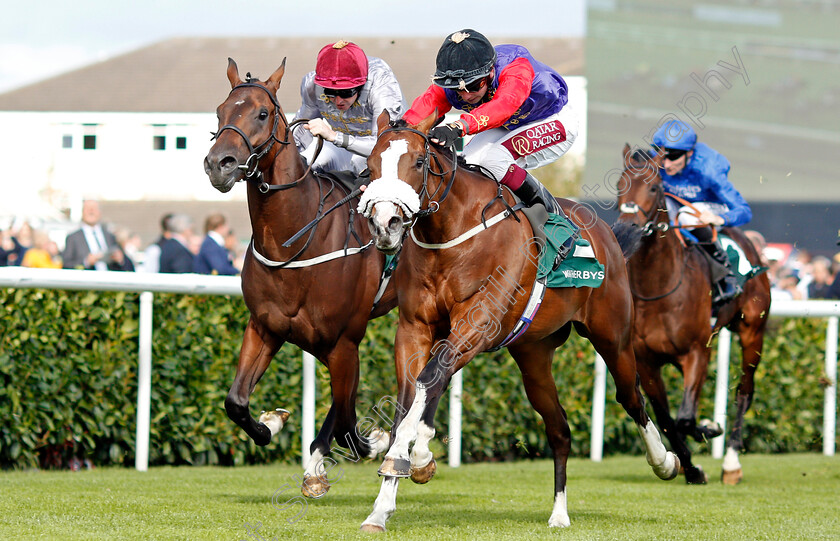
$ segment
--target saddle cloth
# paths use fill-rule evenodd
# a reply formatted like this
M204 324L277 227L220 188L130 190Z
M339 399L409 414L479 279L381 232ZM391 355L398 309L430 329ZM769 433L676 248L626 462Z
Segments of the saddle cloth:
M549 213L544 229L546 240L541 254L537 278L546 278L546 286L551 288L568 287L599 287L603 281L605 268L597 259L589 242L579 236L575 239L574 248L555 270L552 270L556 256L562 245L576 232L577 228L564 217Z

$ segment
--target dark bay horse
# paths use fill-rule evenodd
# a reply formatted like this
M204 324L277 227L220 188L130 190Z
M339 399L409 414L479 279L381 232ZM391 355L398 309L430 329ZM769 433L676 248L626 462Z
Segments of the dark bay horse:
M392 431L393 443L378 473L385 477L373 511L361 526L364 531L384 531L386 521L395 510L398 479L410 476L420 482L427 481L435 467L428 443L435 434L433 419L440 398L453 375L481 352L500 345L522 315L535 284L537 248L529 222L510 216L482 231L482 210L487 204L487 224L515 203L510 193L502 194L497 184L481 175L455 165L426 135L436 120L434 113L415 127L400 121L391 126L386 112L379 119L379 138L368 161L372 180L359 206L368 214L378 249L389 252L399 248L406 227L412 227L412 241L404 242L397 272L399 319L395 348L400 407ZM554 455L554 504L548 526L564 527L570 524L566 503L566 464L570 449L570 429L556 389L551 367L554 350L565 342L573 324L578 333L588 338L605 360L616 383L617 398L635 422L647 448L647 460L658 477L671 480L678 474L679 462L663 445L657 428L647 416L638 383L631 339L633 309L624 257L611 229L601 220L587 225L578 220L599 261L607 267L601 287L548 289L531 326L508 349L519 365L529 401L545 422L547 438ZM560 200L567 213L572 211L572 202Z
M302 490L306 496L319 497L330 487L322 464L334 437L341 446L353 446L362 457L387 448L387 437L371 438L358 434L355 407L359 375L358 347L365 334L368 320L383 315L395 306L394 286L390 285L373 311L385 257L374 249L359 249L371 240L363 218L351 212L355 202L340 207L287 249L281 245L323 210L342 199L347 194L327 179L313 175L305 166L295 146L290 127L275 96L285 70L285 62L264 82L249 78L242 82L235 62L230 58L226 74L233 90L217 110L219 130L203 165L214 187L227 193L237 181L246 180L248 203L253 234L242 272L242 290L251 317L246 327L234 381L224 404L228 415L259 445L267 445L289 416L282 410L263 414L257 422L249 412L249 397L279 348L288 341L313 354L329 369L332 405L311 448L312 457L306 468ZM348 232L348 227L358 232L358 244Z
M765 329L770 306L770 286L766 274L760 274L745 282L743 293L720 308L713 328L710 322L712 311L708 262L698 249L684 246L675 228L671 227L666 206L666 196L659 172L663 158L640 151L634 151L627 145L623 148L624 170L618 184L620 217L615 229L622 245L641 243L627 262L636 311L634 346L642 386L652 403L657 420L683 465L687 483L706 483L707 477L700 467L692 464L685 437L701 441L722 434L721 426L706 420L696 423L698 403L711 355L710 338L724 326L740 336L742 351L742 373L736 393L736 412L723 464L722 481L730 485L741 481L742 472L738 456L743 447L742 435L744 416L751 404L754 392L754 375L760 360ZM684 380L683 398L675 420L671 416L660 368L667 364L672 364L682 372ZM759 257L752 244L738 228L723 228L724 232L740 246L752 266L760 266Z

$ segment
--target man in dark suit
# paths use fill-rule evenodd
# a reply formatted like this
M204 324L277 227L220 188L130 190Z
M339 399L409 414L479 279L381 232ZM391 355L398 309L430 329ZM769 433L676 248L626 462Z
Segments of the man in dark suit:
M205 222L205 236L198 254L194 261L194 272L202 274L235 275L239 272L230 259L230 255L225 245L225 240L229 232L229 228L225 216L219 213L215 213L208 216Z
M193 272L194 253L189 249L192 235L192 220L185 214L173 214L167 222L170 228L171 237L164 242L161 248L159 273L189 273Z
M64 268L71 269L102 270L133 270L128 266L129 261L113 234L102 227L100 223L101 213L98 201L86 199L83 203L81 228L67 237L65 243L65 248L62 256Z

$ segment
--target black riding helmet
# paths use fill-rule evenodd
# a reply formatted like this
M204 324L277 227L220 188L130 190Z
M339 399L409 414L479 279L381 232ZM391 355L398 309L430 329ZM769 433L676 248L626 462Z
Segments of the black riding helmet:
M438 51L436 62L436 71L433 77L433 82L440 87L465 89L466 85L489 75L494 65L496 58L496 52L489 40L483 34L471 29L464 29L448 36Z

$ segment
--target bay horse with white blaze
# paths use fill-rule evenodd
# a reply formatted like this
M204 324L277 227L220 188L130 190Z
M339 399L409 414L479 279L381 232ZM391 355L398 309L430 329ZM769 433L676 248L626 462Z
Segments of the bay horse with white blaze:
M765 329L770 306L770 286L766 273L755 276L744 282L742 294L720 307L714 327L710 323L712 309L709 264L701 250L686 246L669 220L665 192L659 172L662 165L662 157L625 146L623 150L624 169L618 183L620 218L614 229L625 250L632 252L627 264L636 308L634 346L642 386L651 401L657 420L683 465L687 483L706 483L707 477L700 467L693 465L685 437L701 441L720 435L722 430L719 424L705 420L698 424L696 420L701 389L706 378L711 353L710 338L725 326L739 335L742 349L742 373L736 393L736 413L723 464L722 481L730 485L741 481L742 473L738 455L743 448L742 436L744 416L751 404L754 392L754 375L760 360ZM671 416L661 370L665 364L672 364L682 372L684 381L683 398L675 420ZM738 244L753 267L760 266L759 256L751 243L738 228L723 228L724 232Z
M289 342L315 355L329 370L333 403L311 447L312 458L306 468L302 492L310 497L321 497L330 487L322 464L333 438L343 447L353 446L363 456L387 449L387 435L383 432L379 438L367 438L357 430L355 406L359 375L358 347L365 334L368 320L383 315L395 306L395 291L391 283L373 310L385 259L378 251L364 248L371 240L364 221L348 204L340 207L288 249L281 245L327 207L339 202L347 194L332 181L312 174L298 154L286 117L275 96L285 71L285 62L264 82L254 79L241 80L235 62L230 58L226 74L233 90L217 109L219 129L203 165L214 187L225 193L238 181L247 180L247 196L253 236L242 270L242 291L250 316L245 331L235 377L225 403L226 412L259 445L267 445L289 416L284 410L262 414L257 422L249 412L249 397L283 342ZM358 246L352 247L354 230Z
M481 352L501 345L523 313L536 280L538 249L527 221L508 214L515 202L512 194L482 175L458 166L452 155L430 144L427 133L437 120L434 113L414 127L400 121L390 125L387 112L379 116L379 138L368 160L372 180L359 205L369 218L377 247L388 253L402 247L397 273L399 318L395 350L400 405L392 429L392 445L378 473L384 477L373 511L361 526L364 531L381 532L395 510L398 478L410 476L419 482L427 482L436 467L428 445L435 433L433 421L438 402L453 375ZM658 430L645 413L631 342L633 308L623 254L609 227L600 219L582 232L606 270L601 287L549 289L531 325L508 349L520 368L528 399L544 421L548 441L554 456L554 503L548 526L565 527L570 524L566 503L566 466L570 448L570 431L551 371L553 352L568 339L573 324L580 335L587 337L605 360L616 383L616 397L636 424L647 449L647 460L658 477L671 480L678 474L679 462L662 444ZM402 243L405 229L410 227L413 241ZM482 209L486 206L488 227L482 230ZM561 199L560 204L569 213L574 203Z

